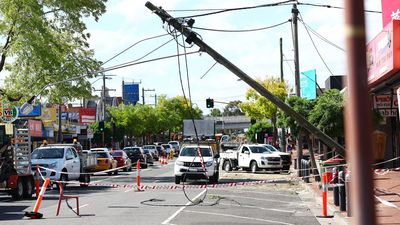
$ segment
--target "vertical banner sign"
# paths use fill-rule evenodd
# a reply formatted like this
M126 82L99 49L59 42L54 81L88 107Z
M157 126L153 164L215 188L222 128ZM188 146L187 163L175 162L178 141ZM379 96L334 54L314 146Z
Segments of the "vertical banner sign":
M124 82L123 85L123 100L125 105L131 104L135 105L139 100L139 84L137 83L130 83Z
M95 123L96 121L96 108L80 108L79 111L80 123L84 124L88 124Z
M300 73L300 91L301 97L306 99L311 100L316 99L317 94L316 91L316 70L314 69L315 70L311 70L303 72Z
M400 18L400 0L382 0L382 19L383 27L385 27L390 21L395 20L399 20Z
M41 137L43 136L42 123L40 120L35 120L29 119L28 122L28 127L29 127L28 131L30 136L35 137Z

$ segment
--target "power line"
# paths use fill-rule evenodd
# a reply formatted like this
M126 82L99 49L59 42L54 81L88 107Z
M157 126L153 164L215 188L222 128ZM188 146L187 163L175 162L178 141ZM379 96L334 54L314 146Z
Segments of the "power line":
M200 79L204 78L207 73L208 75L208 72L219 62L215 62L204 74L200 77Z
M206 28L198 27L193 27L193 29L203 30L208 31L225 32L251 32L265 30L276 27L280 26L287 23L291 21L290 19L288 20L283 22L270 26L258 28L250 29L233 30L219 29Z
M161 37L168 35L169 34L161 34L163 35L158 35L142 39L133 44L116 54L101 64L101 66L102 66L114 59L128 50L138 44L145 41Z
M316 45L311 35L306 26L304 26L311 41L314 47L314 48L319 56L323 63L327 69L331 74L333 77L334 75L329 67L323 58ZM300 13L299 13L301 20L302 18L302 17Z
M291 2L295 2L297 0L286 0L288 1L276 2L278 3L264 4L260 5L243 7L231 8L221 10L214 12L200 14L188 16L178 17L175 18L190 18L206 16L213 15L221 13L235 11L253 9L265 7L268 7L279 6L287 4Z
M341 47L330 41L326 38L320 34L318 33L314 30L307 24L306 24L302 18L300 18L301 23L305 26L305 28L312 32L313 34L325 42L335 47L344 52L346 51Z
M303 3L297 2L298 5L300 5L312 6L319 7L329 8L340 9L344 9L344 7L333 6L329 5L321 4L305 3ZM365 12L374 13L382 13L381 11L369 10L364 10Z

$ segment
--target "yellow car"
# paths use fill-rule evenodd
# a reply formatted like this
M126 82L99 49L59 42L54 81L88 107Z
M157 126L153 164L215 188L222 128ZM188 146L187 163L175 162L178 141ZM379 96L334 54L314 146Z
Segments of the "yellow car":
M96 155L97 163L95 169L95 171L102 171L106 170L113 169L117 168L117 161L112 157L108 151L94 151ZM109 174L107 175L111 175L114 171L115 176L116 175L118 174L118 170L115 170L107 172Z

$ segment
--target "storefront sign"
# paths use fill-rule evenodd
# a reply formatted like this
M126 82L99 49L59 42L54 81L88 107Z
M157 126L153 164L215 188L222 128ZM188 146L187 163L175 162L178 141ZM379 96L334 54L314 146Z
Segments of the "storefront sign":
M395 109L380 109L378 110L383 117L396 117L397 115L397 108Z
M382 17L383 27L385 27L390 21L395 20L399 20L400 18L400 0L382 0Z
M37 117L41 115L41 105L39 104L34 106L33 105L33 109L30 113L26 114L23 114L20 109L20 107L18 107L19 113L19 117Z
M42 122L39 120L30 120L32 119L28 120L28 124L29 128L28 131L30 136L35 137L42 137L43 133L42 128Z
M42 111L41 120L44 122L49 123L57 120L56 119L57 112L56 108L43 108Z
M368 79L368 83L370 86L374 86L383 80L388 78L393 75L400 70L400 20L394 20L387 24L383 30L371 41L367 45L367 61Z
M394 96L387 94L389 95L379 95L375 96L374 101L374 108L377 109L378 109L397 108L398 104L398 100L397 97L393 95Z
M79 111L80 123L84 124L88 124L95 123L96 121L96 108L81 108Z
M3 108L3 112L2 121L6 123L10 123L14 121L18 118L18 109L17 107L7 106L9 105L4 105Z

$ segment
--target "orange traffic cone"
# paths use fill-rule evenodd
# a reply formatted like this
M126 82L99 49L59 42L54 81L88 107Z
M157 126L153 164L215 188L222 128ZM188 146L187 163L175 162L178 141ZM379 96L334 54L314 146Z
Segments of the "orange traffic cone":
M50 179L48 178L46 178L45 182L44 182L38 197L33 210L32 212L26 212L25 215L26 217L30 217L32 219L39 219L43 217L43 214L39 213L38 211L40 207L42 200L48 185L49 185L50 181Z

